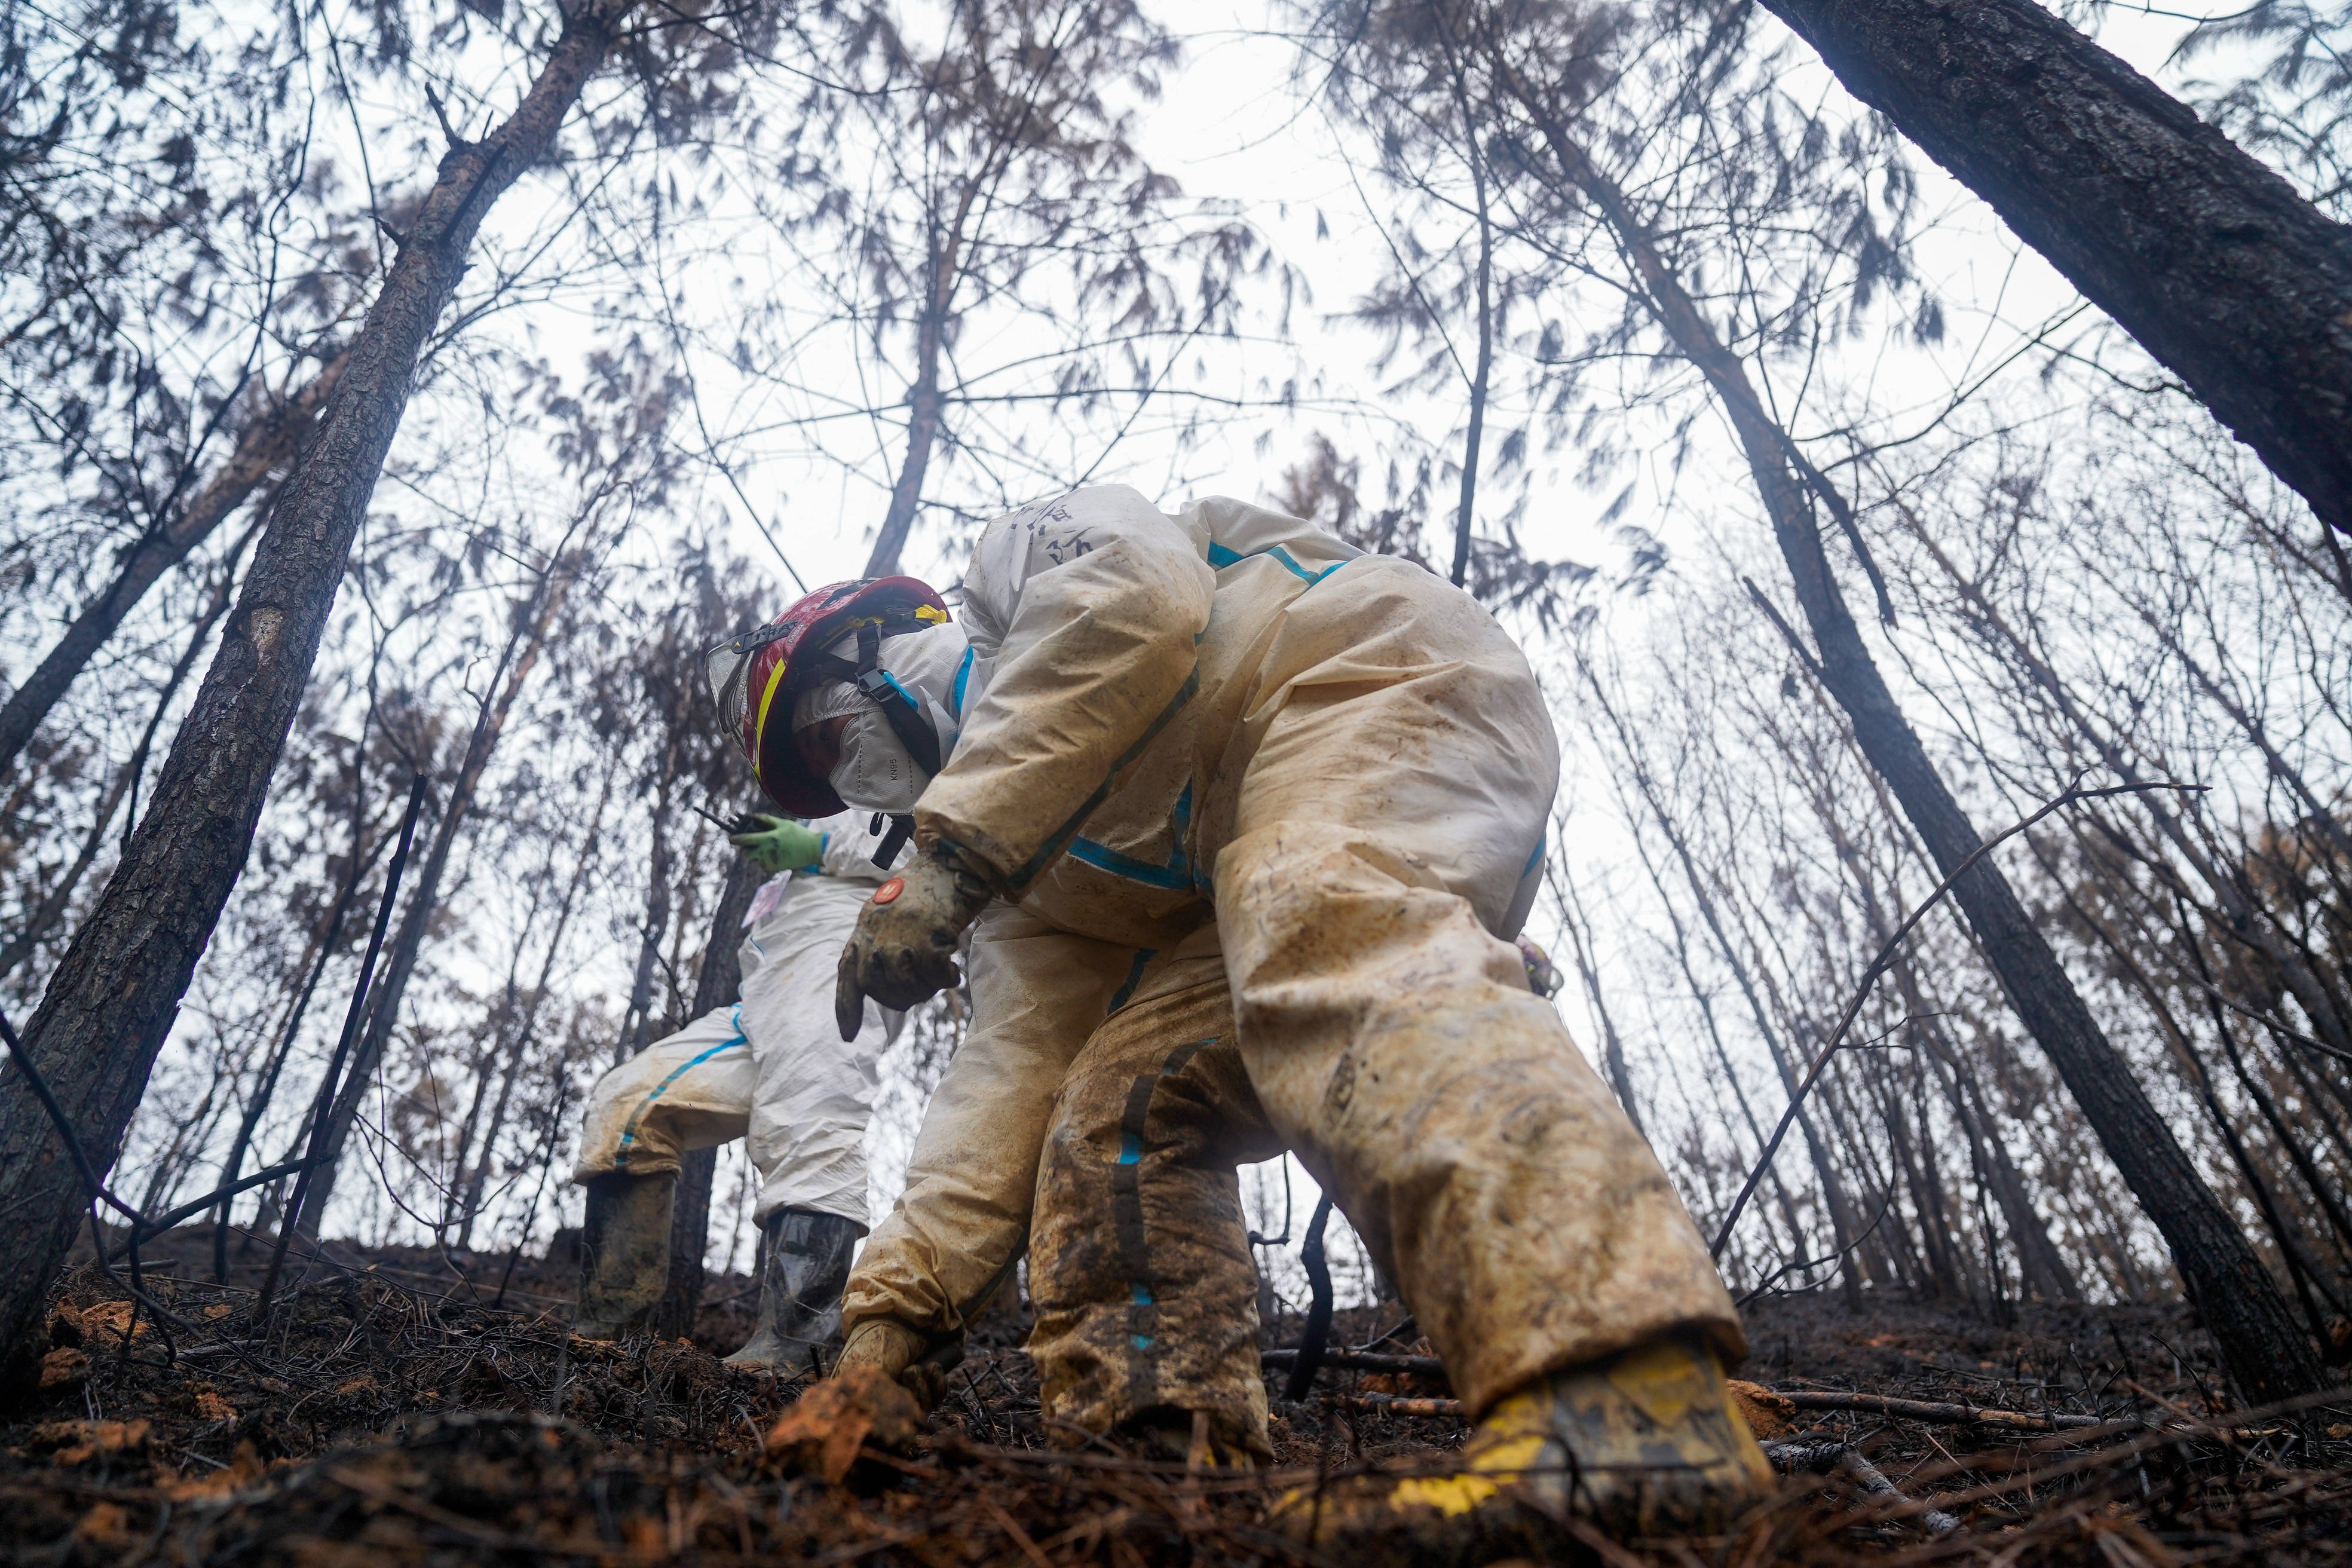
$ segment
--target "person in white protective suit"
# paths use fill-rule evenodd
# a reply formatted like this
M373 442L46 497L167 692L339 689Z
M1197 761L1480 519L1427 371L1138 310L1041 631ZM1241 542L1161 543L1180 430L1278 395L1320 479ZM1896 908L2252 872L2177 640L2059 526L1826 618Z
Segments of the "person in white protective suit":
M770 816L762 828L733 836L760 869L775 873L756 893L742 935L740 1001L711 1011L604 1074L589 1094L574 1179L587 1188L586 1258L574 1331L607 1341L644 1324L667 1283L673 1190L681 1153L744 1137L761 1184L753 1216L763 1231L760 1307L754 1336L727 1361L735 1365L803 1369L839 1335L840 1296L856 1242L867 1230L867 1173L863 1147L876 1094L877 1060L904 1016L868 1005L845 1044L835 1026L832 996L839 952L860 909L887 873L873 860L879 846L866 813L842 813L807 826Z
M1289 1147L1333 1195L1416 1316L1479 1426L1445 1478L1360 1478L1286 1501L1276 1519L1302 1541L1390 1561L1474 1562L1566 1549L1571 1510L1619 1529L1719 1524L1769 1483L1770 1471L1729 1399L1723 1369L1746 1352L1738 1317L1691 1220L1654 1156L1529 983L1513 940L1533 900L1559 761L1549 717L1526 658L1474 600L1411 563L1365 554L1297 520L1221 498L1166 516L1131 489L1102 486L1022 508L982 531L962 586L969 653L948 685L909 680L891 701L914 712L952 707L960 736L933 759L915 756L921 728L861 710L835 687L878 692L890 642L803 667L781 653L762 674L773 725L747 717L741 737L774 798L826 779L854 805L862 779L914 778L915 858L874 893L842 958L838 1006L850 1026L869 997L905 1008L954 983L956 946L970 927L971 1026L929 1107L899 1202L869 1239L845 1294L842 1365L920 1376L1029 1248L1043 1399L1054 1421L1244 1463L1266 1452L1249 1258L1233 1167Z

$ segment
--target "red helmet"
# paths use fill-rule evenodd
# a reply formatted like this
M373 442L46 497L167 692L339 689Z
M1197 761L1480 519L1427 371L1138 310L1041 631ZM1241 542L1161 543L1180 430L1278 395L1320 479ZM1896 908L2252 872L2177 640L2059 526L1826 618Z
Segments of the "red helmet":
M846 808L825 779L814 775L803 765L793 740L791 715L798 693L823 679L842 678L835 660L817 658L844 636L870 626L884 637L939 626L951 618L944 603L929 586L909 576L891 576L832 584L803 597L770 623L714 647L705 656L722 724L740 744L767 795L789 814L811 818L833 815Z

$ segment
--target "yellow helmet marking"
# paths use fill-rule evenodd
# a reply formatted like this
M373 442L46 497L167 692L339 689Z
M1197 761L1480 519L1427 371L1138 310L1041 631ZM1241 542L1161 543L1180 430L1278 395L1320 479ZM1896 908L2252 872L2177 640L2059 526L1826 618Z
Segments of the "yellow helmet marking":
M756 718L753 740L753 760L755 774L764 786L764 777L761 774L758 757L771 706L789 666L789 660L780 659L772 669L761 695ZM928 605L917 605L911 612L913 619L930 625L946 624L950 617L945 610ZM888 617L883 614L852 618L842 623L839 631L853 631L863 626L885 624Z
M787 670L789 660L779 659L772 668L761 698L753 737L753 758L755 773L764 787L764 777L760 773L759 753L763 748L762 742L771 705Z

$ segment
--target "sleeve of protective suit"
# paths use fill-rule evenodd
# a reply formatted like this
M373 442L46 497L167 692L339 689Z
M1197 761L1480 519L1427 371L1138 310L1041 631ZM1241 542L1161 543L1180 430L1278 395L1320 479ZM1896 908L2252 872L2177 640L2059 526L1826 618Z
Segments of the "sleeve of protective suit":
M902 1194L866 1243L844 1294L844 1328L875 1316L892 1318L933 1338L953 1337L996 1288L1025 1249L1043 1140L1064 1075L1137 966L1135 950L1061 931L1012 905L992 905L975 924L969 962L973 1021L931 1097L909 1159Z
M853 809L811 822L810 826L821 834L824 842L818 865L825 876L879 883L887 874L876 865L873 858L882 837L871 830L873 813Z
M966 718L953 758L926 789L916 810L919 843L950 839L1004 892L1018 895L1074 835L1117 771L1192 695L1196 669L1196 643L1208 623L1216 580L1205 559L1207 540L1126 487L1097 487L1033 505L990 523L976 548L964 586L963 613L976 655L992 663L984 692Z

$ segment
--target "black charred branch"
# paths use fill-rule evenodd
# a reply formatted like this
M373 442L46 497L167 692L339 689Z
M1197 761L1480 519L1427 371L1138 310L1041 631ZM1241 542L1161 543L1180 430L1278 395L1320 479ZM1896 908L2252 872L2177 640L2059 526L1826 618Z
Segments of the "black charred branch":
M2335 529L2352 532L2352 230L2326 217L2286 182L2164 90L2032 0L1764 0L1768 6L1813 46L1844 85L1991 205L2011 227L2136 338Z

